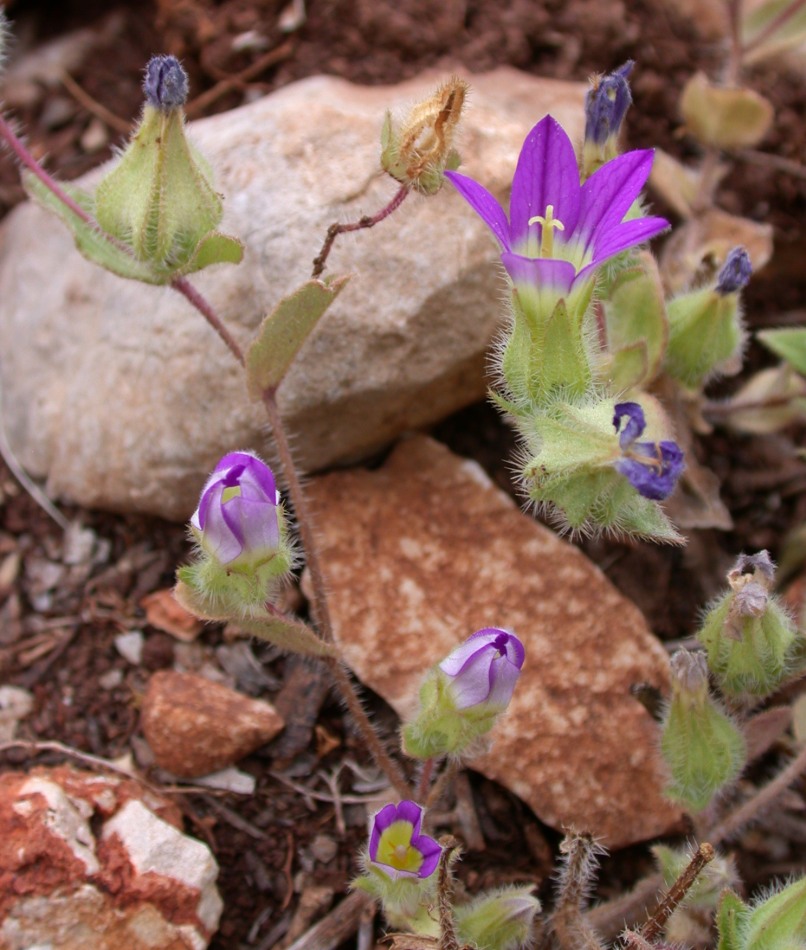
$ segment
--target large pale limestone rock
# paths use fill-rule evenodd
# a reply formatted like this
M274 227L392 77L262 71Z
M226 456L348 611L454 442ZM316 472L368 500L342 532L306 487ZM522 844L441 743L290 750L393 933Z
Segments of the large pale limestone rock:
M217 927L223 904L215 884L219 867L206 845L183 834L179 809L134 780L92 774L65 766L52 769L36 768L30 774L8 773L0 777L0 950L31 950L35 947L68 950L204 950Z
M473 767L515 791L548 825L591 831L613 848L668 832L680 815L660 797L657 725L630 692L632 683L648 683L665 690L669 665L664 651L637 610L580 551L517 509L474 462L461 459L434 441L419 435L400 444L382 469L339 472L313 479L310 486L336 635L355 673L405 717L415 709L418 683L425 670L478 628L497 625L515 631L525 644L526 661L512 704L495 729L493 749L473 762Z
M45 476L51 493L89 506L147 511L182 520L191 513L206 475L224 452L246 448L267 451L262 408L249 402L240 369L200 316L175 292L120 280L83 261L63 226L37 207L18 208L0 232L0 364L5 422L12 446L33 475ZM425 425L484 395L484 356L501 310L495 246L485 227L449 187L433 199L410 196L398 213L369 232L340 238L330 260L330 273L351 272L354 277L305 347L279 395L302 464L309 470L360 457L408 429ZM307 278L328 225L378 211L394 193L396 184L378 173L379 132L386 107L401 108L428 93L440 77L430 76L389 88L361 88L335 78L317 77L291 85L251 105L193 124L191 136L211 162L227 202L223 229L247 242L246 261L238 267L220 267L192 278L245 345L268 308ZM584 86L531 77L506 68L472 78L472 90L460 145L467 171L504 199L525 133L550 110L576 140L581 135Z

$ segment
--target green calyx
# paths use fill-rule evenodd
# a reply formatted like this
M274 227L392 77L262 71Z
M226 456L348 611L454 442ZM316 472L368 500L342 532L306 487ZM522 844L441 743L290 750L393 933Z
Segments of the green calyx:
M722 711L704 688L686 689L678 683L673 683L673 694L663 725L661 749L670 776L665 791L668 798L696 813L708 807L715 795L738 777L746 761L746 746L742 733L726 713Z
M483 703L468 708L457 709L450 686L450 678L438 667L434 667L427 675L420 691L420 708L414 720L402 727L402 740L404 753L417 759L427 759L445 756L459 756L489 733L503 709Z
M793 622L774 595L769 595L765 606L758 615L742 613L739 591L729 591L708 612L697 636L707 651L709 667L726 696L740 697L748 695L759 698L769 695L777 689L792 669L798 644L798 636Z
M103 230L130 249L136 261L148 264L155 278L152 282L164 282L217 262L237 263L243 254L240 243L215 231L223 212L221 198L214 190L209 170L186 140L183 114L180 109L159 110L146 104L140 125L116 165L99 184L95 197L94 216Z
M689 388L699 388L715 375L736 373L740 367L739 359L745 338L742 322L739 296L736 292L724 295L710 287L679 295L668 303L669 337L665 360L665 370L673 377Z

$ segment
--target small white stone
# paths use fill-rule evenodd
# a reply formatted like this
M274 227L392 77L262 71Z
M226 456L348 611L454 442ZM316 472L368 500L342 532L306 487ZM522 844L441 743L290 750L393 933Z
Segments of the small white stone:
M119 654L131 664L136 666L141 663L144 643L144 637L142 631L135 630L116 636L114 642Z

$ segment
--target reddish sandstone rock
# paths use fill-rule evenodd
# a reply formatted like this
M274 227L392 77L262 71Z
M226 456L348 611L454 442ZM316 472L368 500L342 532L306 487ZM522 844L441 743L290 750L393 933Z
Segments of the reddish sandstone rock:
M160 671L152 676L143 702L141 721L143 731L158 765L177 776L190 777L205 775L229 766L273 738L284 726L283 719L269 703L252 699L227 687L194 674Z
M473 767L513 790L547 823L556 828L574 826L601 836L610 848L669 832L680 813L663 800L657 755L658 726L630 692L632 683L647 683L666 690L669 660L636 607L618 592L586 555L525 514L472 462L457 457L433 440L418 436L400 444L381 469L338 472L311 480L309 486L336 636L356 674L403 715L413 710L422 673L478 628L497 625L514 631L526 645L526 661L509 711L499 722L491 751L473 760Z
M9 773L0 777L0 950L27 950L35 946L64 950L204 950L217 927L222 905L215 883L218 867L207 846L183 834L177 807L132 779L96 775L65 766L53 769L37 768L28 773Z

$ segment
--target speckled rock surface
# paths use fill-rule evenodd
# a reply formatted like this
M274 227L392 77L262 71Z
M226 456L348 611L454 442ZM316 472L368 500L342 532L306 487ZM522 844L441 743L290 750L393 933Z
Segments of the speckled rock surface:
M472 766L516 792L543 821L558 829L570 825L599 835L612 848L668 832L680 815L661 798L657 758L658 727L629 690L634 682L666 689L668 657L639 612L582 553L525 514L493 484L475 463L459 458L434 441L420 435L400 444L379 471L354 470L314 478L310 484L336 635L355 674L405 716L413 707L421 674L460 641L484 626L501 626L516 632L526 646L526 661L509 713L500 720L491 751L474 761Z
M204 950L217 927L223 904L215 884L219 867L206 845L182 833L180 812L175 805L131 779L95 774L64 766L0 775L0 950L30 950L41 947L56 950Z
M209 471L224 453L241 448L267 452L263 407L250 402L240 368L200 315L178 293L119 279L91 265L78 254L66 229L43 210L29 205L14 210L0 230L0 370L5 428L15 452L33 475L46 478L50 493L89 507L150 512L183 521L191 513ZM501 317L501 284L495 244L484 225L449 186L433 199L410 196L397 214L368 233L340 238L329 260L329 274L352 273L352 279L304 347L278 398L302 465L310 470L361 457L394 439L401 432L431 423L485 395L485 352ZM248 106L191 124L191 136L215 170L217 189L225 195L223 230L244 240L248 251L240 267L215 267L191 280L207 296L242 346L249 344L264 313L308 278L329 224L377 212L395 195L396 183L379 173L379 136L386 108L400 110L432 92L442 73L387 87L362 88L333 77L315 77L287 86ZM582 135L584 84L547 80L505 68L474 77L460 144L465 170L505 200L523 139L534 123L550 110L576 140Z
M283 728L284 720L270 703L248 697L228 687L195 674L166 670L155 673L151 678L142 704L141 726L158 765L177 776L192 777L206 775L231 765L274 737Z

